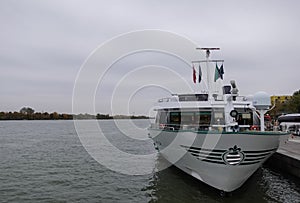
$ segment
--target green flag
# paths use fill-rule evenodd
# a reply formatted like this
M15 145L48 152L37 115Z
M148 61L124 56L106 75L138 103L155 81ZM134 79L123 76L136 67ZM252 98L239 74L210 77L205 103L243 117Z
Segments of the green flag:
M223 81L224 70L223 65L223 63L220 68L218 66L216 62L215 74L214 77L214 82L216 82L220 77Z
M220 79L219 69L217 63L216 64L215 73L214 78L214 82L216 82L219 77Z

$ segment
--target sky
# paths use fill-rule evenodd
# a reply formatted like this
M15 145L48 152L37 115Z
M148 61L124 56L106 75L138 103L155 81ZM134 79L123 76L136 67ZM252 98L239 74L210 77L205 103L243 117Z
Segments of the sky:
M22 0L1 0L0 5L0 111L18 111L25 106L29 106L39 112L72 112L72 97L75 82L81 67L95 49L100 45L117 36L126 33L139 30L152 29L175 33L192 41L200 47L220 47L221 51L215 54L215 57L224 59L225 77L225 82L236 79L241 94L253 94L260 90L265 91L272 95L290 95L299 89L299 71L300 28L299 24L300 14L300 2L296 0L281 1L277 0L269 1L256 0L248 1L233 0L221 1L214 1L193 0L189 1L127 0L110 1L92 0ZM122 77L135 68L151 64L166 65L163 61L168 61L167 65L172 64L172 59L168 56L155 53L144 53L129 57L116 63L105 79L99 85L96 97L96 111L100 113L129 114L148 114L153 108L153 100L170 93L167 89L158 88L154 86L136 87L136 91L130 93L130 98L121 94L112 102L111 98L112 82L117 83L116 78ZM142 72L137 77L156 78L166 79L163 74L157 74L152 71L146 73ZM183 74L178 61L174 67L175 72L182 73L182 77L188 77L192 85L190 68ZM119 83L122 93L129 91L124 84ZM116 109L111 108L113 102ZM129 80L134 84L134 80Z

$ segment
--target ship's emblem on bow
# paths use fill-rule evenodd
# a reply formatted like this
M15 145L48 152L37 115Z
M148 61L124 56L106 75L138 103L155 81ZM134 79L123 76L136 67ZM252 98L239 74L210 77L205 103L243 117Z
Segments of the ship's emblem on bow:
M230 148L225 152L223 153L222 158L225 164L230 165L237 165L239 164L244 160L245 156L243 152L242 153L241 148L237 147L237 145L233 145L235 146Z

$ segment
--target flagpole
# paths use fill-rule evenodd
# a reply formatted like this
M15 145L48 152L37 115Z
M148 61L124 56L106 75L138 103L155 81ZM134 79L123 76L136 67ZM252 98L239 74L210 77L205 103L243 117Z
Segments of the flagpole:
M209 99L212 99L212 90L211 77L209 65L209 62L215 61L218 62L216 61L220 61L224 62L221 60L211 60L209 59L210 55L210 51L213 50L220 50L220 48L197 48L195 49L206 51L206 61L205 59L207 70L207 81L208 91L208 95ZM205 62L203 61L199 61L199 63L201 62Z
M208 48L206 51L206 59L207 75L208 91L209 95L207 96L211 99L212 97L212 92L210 76L211 76L209 65L209 62L210 52Z

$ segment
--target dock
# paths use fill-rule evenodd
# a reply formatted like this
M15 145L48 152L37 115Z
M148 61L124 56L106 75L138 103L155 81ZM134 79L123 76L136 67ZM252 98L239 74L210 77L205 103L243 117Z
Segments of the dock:
M299 178L300 178L300 137L291 135L288 139L287 141L280 142L280 146L276 153L268 160L266 164L271 167L290 174Z

